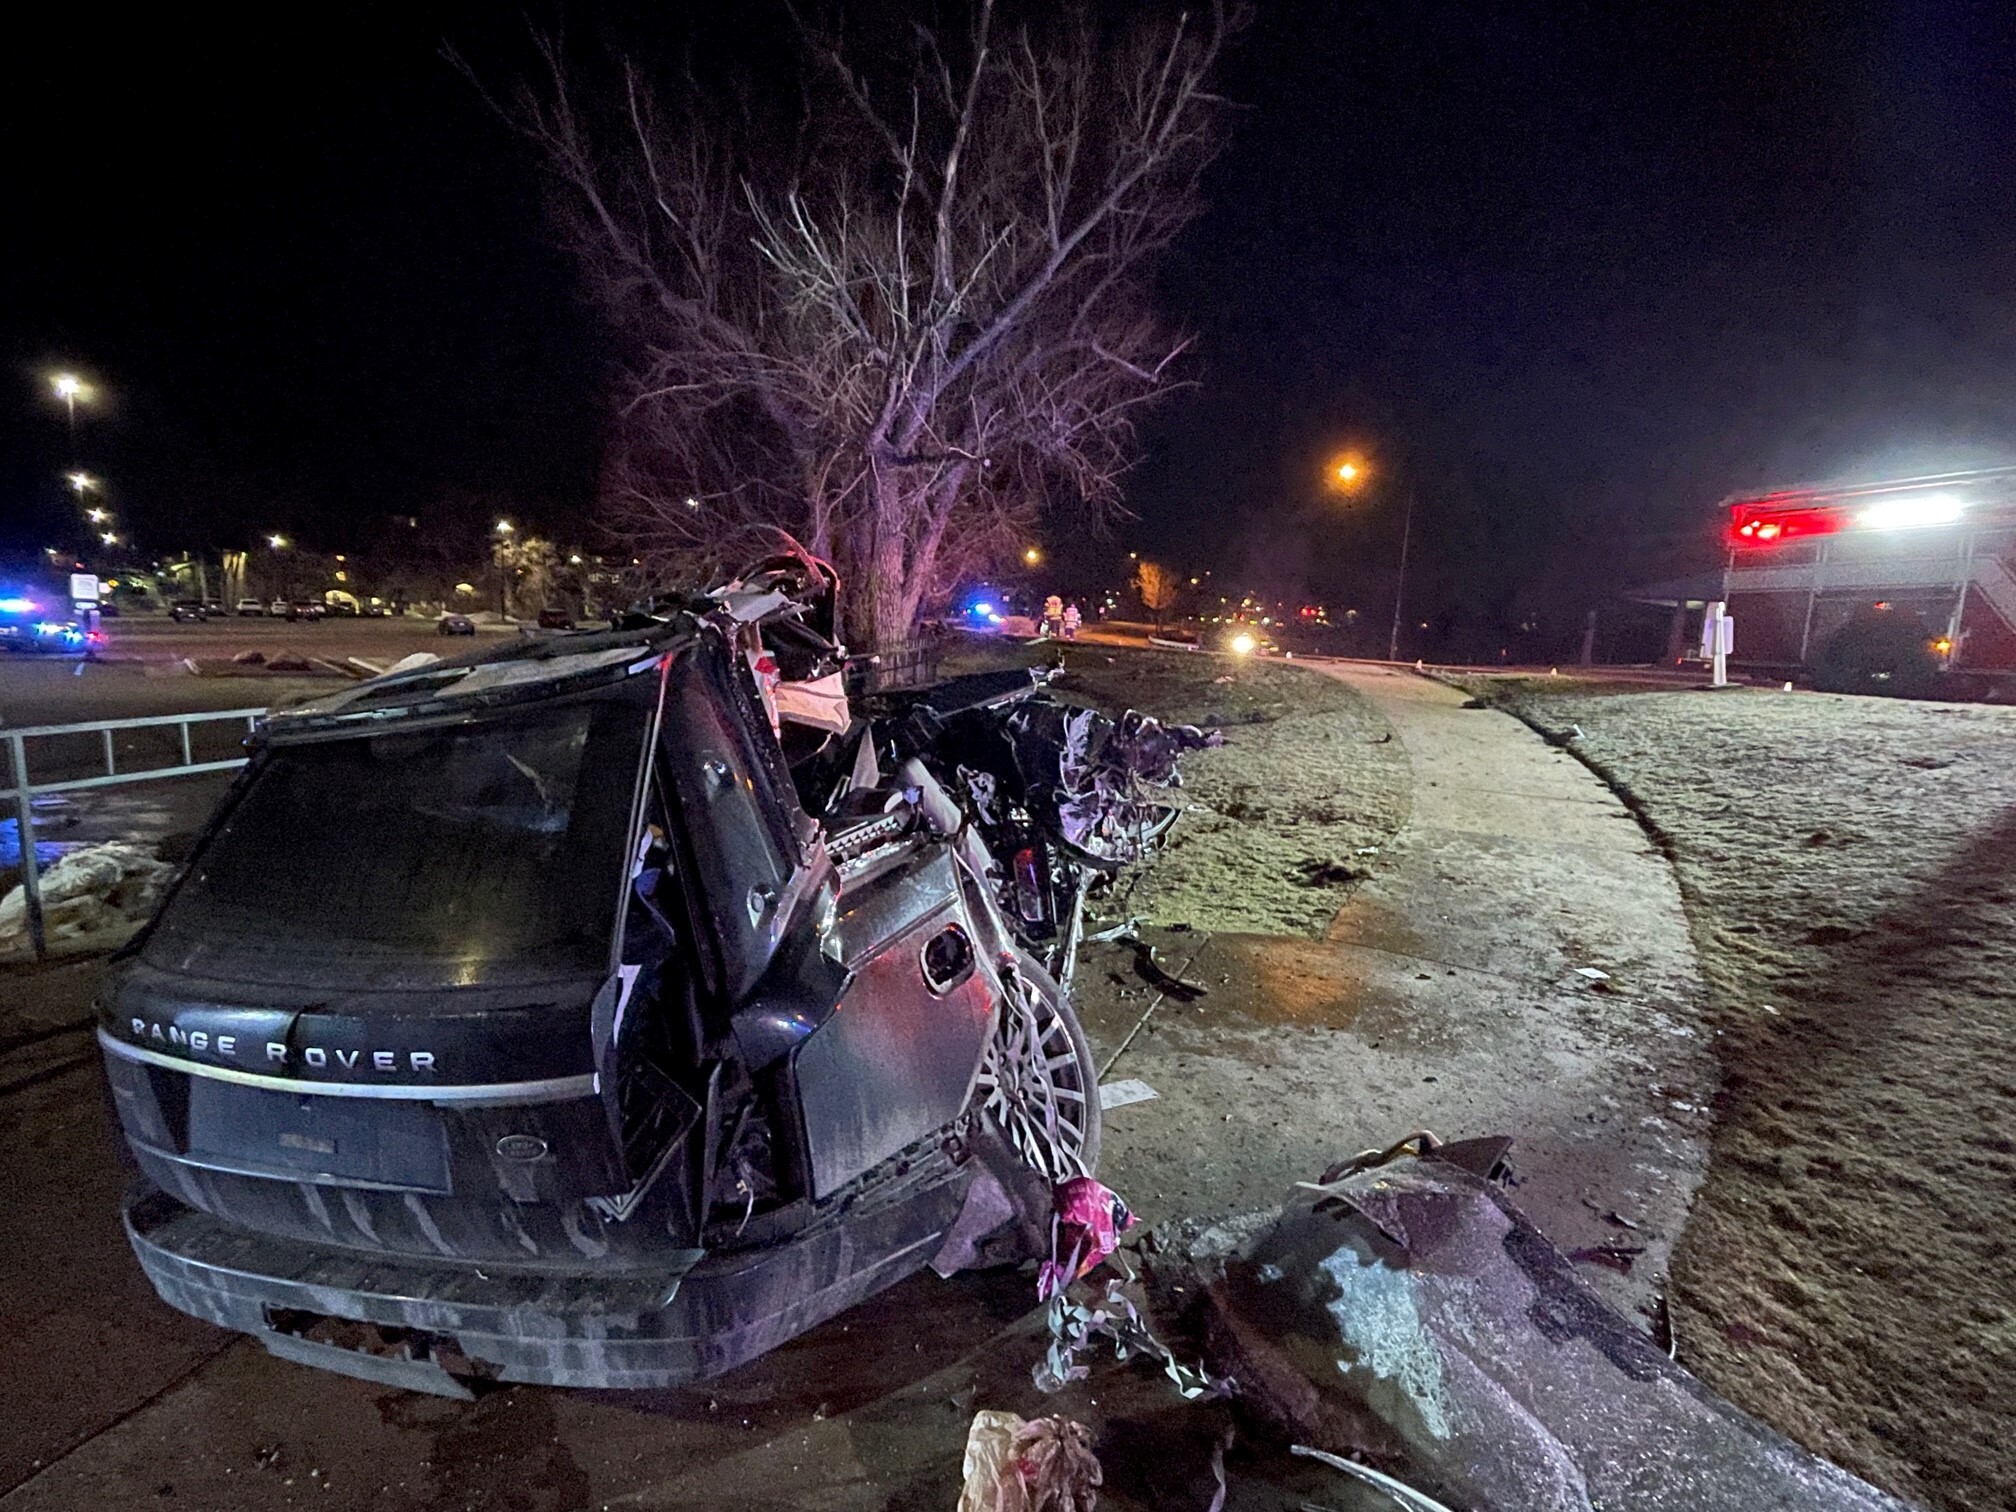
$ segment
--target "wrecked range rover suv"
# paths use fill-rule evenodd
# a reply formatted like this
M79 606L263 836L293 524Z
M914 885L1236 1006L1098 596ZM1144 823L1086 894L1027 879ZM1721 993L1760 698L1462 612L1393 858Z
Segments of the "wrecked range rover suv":
M614 628L429 661L274 716L154 920L119 956L99 1002L99 1037L125 1141L142 1172L124 1214L134 1251L162 1298L186 1313L257 1336L279 1356L406 1387L458 1394L483 1379L604 1387L672 1386L732 1368L929 1264L940 1272L1031 1257L1047 1242L1053 1185L1094 1170L1101 1139L1095 1065L1054 968L1075 950L1087 888L1159 835L1176 807L1174 754L1206 737L1064 709L1030 673L986 674L850 707L831 630L831 569L800 557L765 575L633 617Z

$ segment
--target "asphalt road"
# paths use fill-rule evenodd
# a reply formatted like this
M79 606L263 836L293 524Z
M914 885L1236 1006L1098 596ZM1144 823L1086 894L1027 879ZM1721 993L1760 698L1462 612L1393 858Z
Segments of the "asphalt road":
M438 634L435 620L414 618L382 619L343 618L291 622L280 618L235 616L184 625L164 617L122 617L104 621L108 657L134 657L157 662L182 657L227 659L247 649L331 657L361 656L374 660L395 660L416 650L434 650L463 645L467 642Z

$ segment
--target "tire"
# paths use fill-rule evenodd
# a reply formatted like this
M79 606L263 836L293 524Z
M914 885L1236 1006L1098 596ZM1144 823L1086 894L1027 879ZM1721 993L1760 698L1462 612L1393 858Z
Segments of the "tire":
M976 1102L1020 1156L1053 1183L1075 1175L1096 1175L1103 1137L1103 1121L1099 1103L1096 1062L1068 994L1025 952L1017 951L1015 970L1027 985L1050 1085L1047 1089L1027 1085L1040 1074L1028 1061L1028 1048L1009 1003L1003 1002L974 1093ZM1022 1063L1013 1089L1000 1091L1000 1068L1006 1060ZM1070 1164L1061 1166L1045 1152L1061 1147ZM1045 1115L1048 1108L1059 1110L1054 1128Z

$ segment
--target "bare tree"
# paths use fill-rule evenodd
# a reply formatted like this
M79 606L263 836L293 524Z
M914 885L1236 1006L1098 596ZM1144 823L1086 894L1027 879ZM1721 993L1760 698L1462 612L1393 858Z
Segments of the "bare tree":
M807 58L799 101L780 116L706 91L691 76L663 81L625 57L595 74L543 39L544 73L499 107L538 146L554 178L557 222L597 304L635 349L605 487L610 520L627 550L653 564L719 569L768 530L787 529L839 564L850 583L850 635L874 647L902 640L932 595L1017 546L1046 507L1078 509L1095 519L1117 507L1140 408L1174 386L1187 340L1155 316L1148 283L1152 259L1199 210L1198 180L1217 143L1222 104L1208 82L1235 20L1217 0L1208 14L1102 23L1086 8L1045 26L1001 23L993 0L973 0L957 29L913 28L903 50L855 46L836 28L798 27Z
M1143 605L1151 614L1157 630L1162 626L1166 612L1176 604L1180 589L1180 581L1176 573L1154 561L1142 560L1134 573L1134 585Z

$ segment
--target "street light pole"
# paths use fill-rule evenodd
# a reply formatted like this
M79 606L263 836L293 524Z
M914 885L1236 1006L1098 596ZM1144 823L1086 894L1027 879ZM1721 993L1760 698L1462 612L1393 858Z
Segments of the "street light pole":
M84 387L82 381L72 374L58 374L52 381L54 392L65 402L68 422L71 461L74 469L78 463L78 442L76 420L76 402Z
M507 597L513 570L512 560L514 554L510 549L516 527L509 520L500 519L492 530L498 539L493 551L493 563L498 571L499 621L507 621L509 617Z
M1398 640L1403 609L1405 578L1411 534L1411 518L1415 497L1415 488L1409 484L1403 518L1403 534L1398 564L1392 621L1389 637L1389 661L1398 661Z

